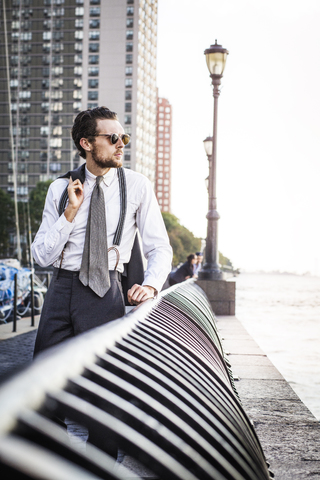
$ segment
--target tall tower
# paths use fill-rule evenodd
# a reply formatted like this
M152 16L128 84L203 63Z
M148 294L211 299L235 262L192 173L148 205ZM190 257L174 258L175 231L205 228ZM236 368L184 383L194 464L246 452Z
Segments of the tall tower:
M172 137L172 107L167 99L163 98L158 98L157 119L157 140L156 163L156 182L155 191L161 210L165 212L171 212L171 167L172 145L171 139Z
M157 103L156 74L157 18L157 0L0 0L0 188L12 193L16 190L19 201L27 201L29 192L40 180L53 179L78 165L80 160L70 136L70 131L75 115L82 110L103 105L117 112L126 132L132 134L132 141L125 150L124 166L143 173L153 182L155 177L156 115Z

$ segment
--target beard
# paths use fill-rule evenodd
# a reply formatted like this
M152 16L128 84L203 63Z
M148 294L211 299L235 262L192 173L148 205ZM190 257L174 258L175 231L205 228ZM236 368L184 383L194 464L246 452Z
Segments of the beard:
M118 160L111 157L107 158L103 157L102 155L97 153L97 149L94 145L91 152L92 159L98 167L103 168L101 169L110 168L118 168L122 166L122 159Z

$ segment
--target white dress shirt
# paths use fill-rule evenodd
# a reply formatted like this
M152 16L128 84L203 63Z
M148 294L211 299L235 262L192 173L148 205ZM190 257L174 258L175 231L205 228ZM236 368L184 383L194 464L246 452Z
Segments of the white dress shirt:
M137 226L141 235L143 252L148 262L143 285L148 285L160 291L171 269L172 251L158 204L150 181L143 175L128 169L124 169L127 186L127 209L121 244L117 248L120 254L120 260L116 270L123 272L123 264L129 262L135 233ZM63 213L59 218L58 208L61 195L68 183L68 179L57 179L50 185L47 195L41 225L32 245L32 252L36 261L40 266L45 267L51 265L59 269L62 251L64 252L61 268L73 271L80 271L87 221L91 195L97 178L85 168L86 178L84 185L84 199L73 221L69 223ZM113 245L113 240L120 216L120 199L119 184L116 169L111 168L105 176L101 185L104 191L106 211L107 235L108 248ZM116 254L112 249L109 253L109 269L114 270L116 263Z

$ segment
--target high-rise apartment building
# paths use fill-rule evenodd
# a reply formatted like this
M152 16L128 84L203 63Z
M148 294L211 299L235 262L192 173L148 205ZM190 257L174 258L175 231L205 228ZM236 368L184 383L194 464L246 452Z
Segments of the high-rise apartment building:
M125 149L124 166L143 173L154 183L155 177L156 124L157 97L156 82L157 11L157 0L0 0L0 188L12 193L16 187L18 200L26 201L30 190L40 181L53 179L82 162L75 149L70 136L70 131L75 115L82 110L103 105L117 112L126 132L132 134L132 141Z
M171 164L172 146L171 142L172 134L172 107L167 99L163 98L158 98L157 117L157 140L156 163L156 180L155 191L161 210L165 212L171 212Z

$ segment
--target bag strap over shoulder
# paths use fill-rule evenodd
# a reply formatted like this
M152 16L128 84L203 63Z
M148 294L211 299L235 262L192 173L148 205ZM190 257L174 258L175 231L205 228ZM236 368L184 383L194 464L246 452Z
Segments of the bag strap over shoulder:
M114 237L113 241L113 245L119 246L121 242L122 238L123 230L127 209L127 193L126 180L124 171L125 170L121 167L117 169L117 173L119 185L120 197L120 215L116 231ZM85 163L78 168L72 171L70 171L58 178L70 178L71 175L73 181L79 179L83 184L85 180ZM68 191L66 187L62 194L60 198L58 210L61 217L66 207L68 199Z

